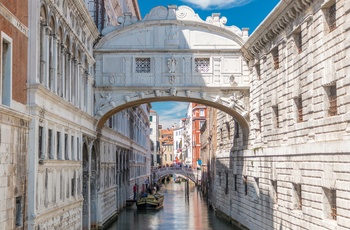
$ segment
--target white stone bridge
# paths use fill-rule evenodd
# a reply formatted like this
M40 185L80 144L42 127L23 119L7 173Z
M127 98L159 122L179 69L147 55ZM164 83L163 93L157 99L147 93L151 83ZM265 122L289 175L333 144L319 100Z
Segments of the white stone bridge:
M199 184L200 184L201 180L201 170L199 170L183 167L165 167L161 168L152 170L152 173L156 180L158 180L169 175L176 175L176 177L183 177L183 178L192 180L194 183Z
M120 18L120 25L116 27L111 26L104 29L103 36L96 46L94 52L96 63L95 117L98 121L97 126L98 131L110 116L124 109L141 104L160 101L177 101L201 103L221 110L233 116L240 125L245 140L247 140L249 129L249 71L240 50L248 36L248 30L241 30L235 26L225 26L227 19L219 14L213 14L204 21L190 8L186 6L177 7L173 5L166 8L161 6L153 9L143 20L139 21L127 14Z

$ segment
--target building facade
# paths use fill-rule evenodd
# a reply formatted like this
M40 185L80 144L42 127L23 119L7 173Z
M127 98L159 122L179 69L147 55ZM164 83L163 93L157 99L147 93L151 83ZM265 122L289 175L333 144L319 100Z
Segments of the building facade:
M160 130L160 148L161 162L161 166L171 166L173 163L174 157L173 134L174 129L162 129L164 130Z
M192 105L192 112L191 110L192 116L191 115L192 123L192 163L193 167L198 168L200 168L201 160L201 139L200 130L206 120L206 109L207 109L205 105L195 103L191 103Z
M216 197L213 202L219 212L233 221L250 229L349 229L350 225L348 208L349 194L349 139L349 47L350 4L342 0L306 0L304 1L281 1L250 37L242 48L243 54L250 67L251 75L250 108L251 130L248 150L244 150L240 144L241 132L222 154L217 150L217 157L227 157L216 160L215 181L214 185ZM223 139L231 140L226 132L222 134ZM219 127L218 142L221 136Z
M38 2L31 1L28 8L29 16L29 54L27 88L28 89L27 112L31 117L29 124L28 155L28 192L27 197L28 229L91 229L100 228L116 217L118 213L126 204L126 200L133 196L132 187L134 183L142 183L150 174L149 117L149 104L130 108L110 117L100 130L95 129L94 86L96 82L94 67L93 45L98 41L100 35L99 26L91 15L83 1L42 1ZM104 12L107 18L111 17L108 12Z
M157 167L158 166L157 159L159 148L159 136L160 138L159 129L159 117L156 111L152 110L150 112L150 139L152 143L151 152L152 150L152 165L153 167Z
M0 198L0 229L6 229L27 228L27 183L28 179L27 174L28 134L30 117L26 112L27 92L26 88L28 41L29 34L27 13L28 11L28 1L0 1L0 105Z

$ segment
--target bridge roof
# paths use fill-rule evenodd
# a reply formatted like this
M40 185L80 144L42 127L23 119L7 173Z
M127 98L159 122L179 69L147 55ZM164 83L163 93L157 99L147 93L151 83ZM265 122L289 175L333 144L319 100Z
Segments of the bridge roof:
M160 6L154 8L141 21L129 14L125 14L124 17L119 18L120 25L116 27L112 26L107 27L101 32L104 36L96 46L97 51L108 50L132 50L134 51L140 49L144 51L157 49L159 51L163 49L183 50L186 49L202 49L214 50L219 48L222 50L239 50L248 38L248 30L241 30L235 26L226 26L227 17L220 17L220 13L214 13L204 21L188 6L176 6L172 5L167 8Z

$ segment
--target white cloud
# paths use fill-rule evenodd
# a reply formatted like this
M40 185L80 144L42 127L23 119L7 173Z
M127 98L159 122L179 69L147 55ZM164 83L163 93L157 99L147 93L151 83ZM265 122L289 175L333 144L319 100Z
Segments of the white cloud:
M162 127L163 129L170 128L176 123L178 126L180 119L186 117L188 103L180 102L166 102L166 104L162 106L165 108L161 110L156 110L160 118L160 122L158 123L163 126Z
M254 0L180 0L182 1L191 4L204 10L213 9L221 9L226 8L226 9L244 5Z

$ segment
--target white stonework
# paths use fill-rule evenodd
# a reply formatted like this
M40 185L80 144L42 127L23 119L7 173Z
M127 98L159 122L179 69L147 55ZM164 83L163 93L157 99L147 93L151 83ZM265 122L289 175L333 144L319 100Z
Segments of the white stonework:
M350 101L349 94L349 23L350 6L346 0L302 0L300 1L281 1L244 44L242 51L250 67L251 84L250 136L248 150L243 150L234 143L226 148L216 151L217 163L211 179L215 181L211 196L213 205L218 213L250 229L350 229L350 219L348 202L350 198L349 137L349 125L350 121L349 110ZM226 143L227 136L218 134L218 142ZM227 119L223 116L218 121L218 127Z
M209 199L216 212L237 224L250 229L350 229L350 162L349 158L350 120L349 74L350 36L350 5L348 0L282 0L249 38L246 30L226 26L226 18L215 13L204 21L188 7L182 6L155 7L141 22L137 3L133 1L106 1L110 23L102 32L102 38L83 1L40 0L28 2L28 54L27 105L12 101L12 107L0 107L1 138L0 159L0 204L0 223L0 228L14 229L16 200L23 208L23 229L90 229L103 228L126 204L126 200L133 199L132 186L136 183L141 187L151 174L149 102L174 100L201 103L221 110L208 112L214 117L207 127L213 134L208 133L207 172L201 178L206 180ZM114 15L110 7L117 7L124 15Z
M29 124L28 155L28 190L27 203L28 229L94 229L103 227L109 220L115 218L117 214L126 204L126 200L132 196L130 184L137 180L143 181L150 173L150 159L149 140L147 136L149 132L149 105L143 105L128 109L116 115L111 114L108 122L96 130L97 119L93 118L95 73L94 68L95 60L92 47L99 36L98 30L83 1L54 1L44 0L39 3L29 2L29 41L28 100L28 113L32 116ZM136 168L141 169L136 173ZM135 159L139 159L135 165Z
M103 124L110 111L119 111L129 106L142 103L156 101L199 101L221 109L229 113L242 123L247 138L249 76L249 71L240 52L240 49L248 37L246 30L241 30L233 26L229 27L224 25L224 21L219 14L215 14L206 21L201 20L188 6L168 6L168 8L162 7L156 7L140 21L126 13L119 26L106 28L103 32L104 35L96 46L95 50L96 66L96 87L95 96L96 102L95 117L100 120L98 125ZM242 95L233 103L231 95Z

